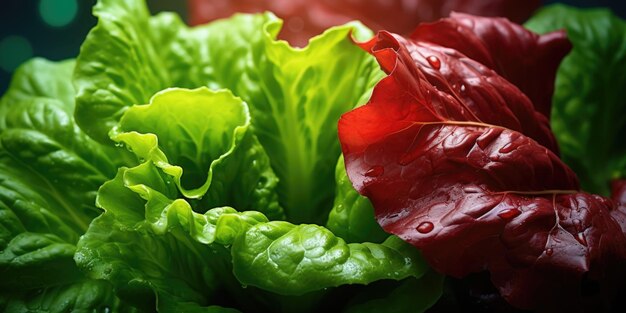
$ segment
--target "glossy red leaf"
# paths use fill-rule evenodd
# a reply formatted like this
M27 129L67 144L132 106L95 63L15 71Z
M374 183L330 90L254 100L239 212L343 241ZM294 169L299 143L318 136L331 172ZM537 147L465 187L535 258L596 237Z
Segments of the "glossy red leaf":
M369 27L374 30L386 30L403 34L411 32L420 22L433 21L439 18L448 16L452 11L464 12L486 16L504 16L518 22L525 21L540 4L540 0L515 1L507 0L305 0L189 0L190 23L196 25L220 18L225 18L236 12L255 13L253 12L271 11L285 20L285 27L280 36L296 46L304 46L310 38L322 32L329 27L339 25L354 20L359 20Z
M421 24L413 33L410 38L417 41L425 41L446 47L452 48L494 70L503 77L514 84L528 96L539 112L549 118L556 71L562 59L572 48L565 31L559 31L540 36L504 18L488 18L456 13L452 13L451 18L446 18L430 24Z
M339 122L339 134L349 176L356 189L372 201L379 222L383 228L421 249L424 256L435 269L446 274L458 277L488 269L493 283L511 304L524 308L573 308L580 303L573 299L581 295L581 280L604 281L610 274L605 271L626 260L626 238L622 230L624 220L615 217L619 212L617 201L581 192L575 173L560 160L546 116L538 111L519 89L482 63L469 58L457 50L383 32L362 47L375 55L388 76L377 85L368 104L345 114ZM497 65L498 54L484 50Z
M558 147L546 116L536 110L531 101L514 85L483 64L472 59L453 49L432 43L408 39L386 32L380 32L377 37L360 45L366 50L374 54L383 69L388 73L394 72L377 87L370 102L383 105L379 109L387 111L388 107L387 102L394 102L403 116L401 120L413 120L417 114L423 115L427 113L444 119L462 121L470 121L498 125L521 132L558 154ZM415 108L425 105L429 111L423 112ZM404 127L395 121L393 127ZM433 116L421 118L433 119ZM391 113L387 112L382 117Z

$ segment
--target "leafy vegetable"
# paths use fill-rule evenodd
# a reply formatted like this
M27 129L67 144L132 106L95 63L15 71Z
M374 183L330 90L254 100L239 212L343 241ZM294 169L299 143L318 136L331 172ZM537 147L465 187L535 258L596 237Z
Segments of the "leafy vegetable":
M99 213L93 204L96 190L106 180L114 174L116 166L123 164L123 151L102 146L88 138L76 125L71 115L74 107L73 92L70 79L74 64L72 60L55 63L35 58L18 69L9 89L0 102L0 277L0 310L8 312L30 312L34 311L63 312L70 310L84 310L123 309L107 282L95 281L86 278L80 272L73 261L76 243L94 217Z
M552 124L563 153L563 160L574 169L581 179L583 189L608 196L610 194L609 181L626 177L626 147L623 142L626 131L626 109L622 95L622 87L626 85L626 77L622 74L626 64L626 23L606 9L582 10L560 5L553 5L542 10L527 23L527 27L541 33L557 29L566 29L569 37L574 46L572 53L565 58L558 72L554 97Z
M187 28L173 15L164 13L151 18L143 1L118 1L102 0L95 6L94 12L99 18L98 24L89 34L78 57L75 83L78 91L76 117L79 125L100 142L108 142L108 133L130 105L147 103L153 94L169 87L197 88L204 85L214 89L227 88L249 104L252 127L268 155L273 169L279 179L278 186L279 201L290 221L321 224L332 205L333 189L333 165L341 153L336 137L336 122L341 114L364 102L374 84L380 79L381 74L372 58L352 44L348 37L349 33L362 38L370 32L357 23L331 29L303 49L290 48L285 42L274 40L282 22L269 13L258 15L237 15L230 19L195 28Z
M486 66L450 48L436 45L420 37L419 29L411 40L384 32L362 47L372 52L389 75L378 84L369 103L344 115L339 122L339 133L348 174L358 191L372 200L378 221L383 228L418 247L435 270L458 277L486 269L490 271L492 280L503 296L514 305L525 308L575 308L582 303L572 298L580 295L582 277L601 282L611 278L611 269L626 258L626 238L620 226L621 219L615 217L619 205L609 199L580 192L576 175L554 154L557 150L543 108L532 104L525 94ZM458 15L461 24L471 20L474 28L458 27L456 31L463 33L476 29L485 33L468 38L465 50L489 53L490 41L504 38L488 34L497 30L489 20ZM516 29L507 39L510 44L504 46L513 49L513 42L522 47L536 47L541 51L541 44L565 46L551 41L565 40L562 35L552 34L542 37L528 35L511 24L507 29ZM544 57L550 65L558 55L537 53L537 65ZM449 32L451 20L426 26L432 30L442 27ZM490 54L495 59L501 52Z
M131 107L124 114L112 138L125 143L143 163L135 167L121 169L115 179L104 184L98 193L97 204L107 212L96 218L80 241L75 260L92 278L109 280L117 287L123 299L145 310L200 310L214 304L221 304L220 289L238 297L252 297L239 284L250 285L280 294L295 295L346 284L365 284L382 279L403 279L409 277L421 277L427 269L417 250L395 237L391 237L381 244L366 243L348 244L324 228L316 225L296 225L283 221L271 222L259 211L238 212L228 207L207 209L218 203L238 204L247 203L244 194L254 199L258 192L248 192L242 187L234 186L226 190L239 190L239 199L235 199L226 192L211 193L211 189L196 189L190 196L184 186L178 183L181 173L194 172L195 164L187 164L177 168L167 162L189 154L188 134L203 133L210 144L194 144L194 153L207 156L203 160L210 160L210 177L224 177L227 172L233 181L245 186L255 169L267 174L269 164L264 159L263 150L243 122L250 120L246 105L227 91L213 91L203 88L195 90L169 89L155 95L149 105ZM193 130L193 125L204 125L198 121L219 121L223 125L208 132ZM182 140L175 146L155 144L172 135ZM225 142L232 145L225 154L210 154L220 150L214 143ZM248 171L238 172L219 164L237 163ZM262 192L266 198L272 199L270 188ZM181 117L178 105L184 105L186 114ZM237 157L238 151L255 157ZM226 310L213 305L211 310ZM258 186L255 179L248 187ZM204 202L205 196L210 196L212 201ZM181 128L187 129L187 133L178 133Z
M393 0L389 1L373 0L359 0L343 1L321 0L306 1L302 0L281 1L261 0L190 0L190 19L192 24L199 24L218 19L228 17L236 12L258 13L267 10L275 12L278 16L286 20L286 27L279 36L298 46L305 46L309 39L330 27L343 24L353 20L360 20L373 30L386 30L401 33L409 33L421 22L435 21L440 18L448 16L452 11L470 13L488 16L502 16L507 17L517 22L524 22L541 3L537 0L522 1L484 0L477 1L473 0L413 0L409 1Z
M115 141L126 144L137 156L140 160L150 160L172 178L177 187L185 197L198 200L198 206L210 208L230 204L242 209L254 209L264 213L274 219L284 218L282 208L278 205L275 191L277 179L270 167L268 158L250 128L250 117L247 106L228 91L214 92L204 88L193 91L173 89L156 94L149 105L135 106L128 109L121 120L119 126L112 131L111 138Z
M565 38L565 33L556 27L553 32L540 36L502 18L485 18L464 14L452 13L450 18L445 18L433 23L420 25L412 34L410 38L419 41L425 41L446 47L452 48L493 70L520 89L531 101L537 110L549 119L556 71L563 58L571 49L571 44Z

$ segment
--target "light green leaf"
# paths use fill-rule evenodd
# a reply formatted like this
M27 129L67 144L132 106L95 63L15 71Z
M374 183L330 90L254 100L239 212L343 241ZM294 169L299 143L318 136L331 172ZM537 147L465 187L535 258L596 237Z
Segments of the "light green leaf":
M246 294L233 276L230 253L224 246L230 244L247 223L267 222L265 215L256 211L238 213L232 208L213 209L203 214L197 214L220 204L235 205L243 209L254 208L276 218L283 217L274 190L277 180L272 171L264 151L250 130L250 120L247 105L227 91L211 91L205 87L194 90L169 89L156 94L147 105L134 106L128 109L111 135L114 140L126 145L142 163L132 168L120 168L117 177L100 187L96 203L107 212L95 220L79 243L75 261L91 278L108 280L115 286L123 299L147 311L224 312L233 311L214 305L223 303L219 293L224 289L243 298Z
M360 195L354 188L346 173L343 155L338 160L335 172L336 186L334 205L329 215L326 227L336 235L342 238L347 242L381 242L390 235L385 233L377 222L374 216L374 210L369 199Z
M78 59L74 82L77 90L77 107L76 116L79 124L91 136L102 142L108 142L108 133L117 123L126 109L135 104L144 104L157 92L170 87L194 88L205 86L216 88L227 87L241 82L240 78L251 62L251 55L263 39L262 30L265 23L279 23L272 14L254 15L238 15L231 19L190 30L175 14L163 13L151 18L144 0L119 1L115 0L99 0L94 9L94 15L99 18L97 26L91 30L82 46Z
M125 143L141 160L150 160L164 172L172 177L174 182L183 196L190 199L198 199L198 205L207 208L229 205L241 210L257 210L264 213L273 219L285 217L277 201L276 189L277 179L270 166L267 155L250 129L250 116L246 104L226 90L212 91L204 87L195 90L179 89L170 89L157 93L147 105L134 106L128 109L110 137L114 140ZM165 193L172 197L176 196L171 193Z
M273 168L279 179L278 187L279 199L289 219L295 222L323 223L332 203L334 184L332 166L341 152L336 136L338 116L367 100L374 85L383 75L374 59L351 42L349 35L353 30L362 38L369 31L357 23L331 29L311 40L310 45L302 50L289 47L287 43L275 39L283 23L270 13L255 15L240 15L195 28L188 28L175 16L166 13L151 18L142 0L124 1L100 0L93 13L99 17L98 25L91 31L82 47L77 63L75 82L78 91L76 116L80 125L92 136L102 142L108 141L107 134L131 105L147 103L154 93L169 87L197 88L203 85L213 89L228 88L249 105L255 134L267 152Z
M80 240L75 258L77 263L91 278L108 280L116 287L119 297L146 312L170 312L165 308L178 308L185 305L187 310L199 310L217 302L216 292L229 277L219 277L230 273L226 249L218 246L208 247L192 241L177 238L169 233L158 237L146 224L133 225L112 213L107 212L102 216L95 219L86 235Z
M80 240L75 260L92 278L109 280L117 287L123 299L147 310L164 310L163 303L187 303L201 308L211 305L221 305L218 295L225 290L235 298L251 298L260 305L264 302L251 296L252 288L241 288L240 284L253 286L283 295L300 295L325 288L349 284L364 284L383 279L402 279L408 277L421 277L427 269L417 250L396 237L391 237L381 244L368 243L348 244L323 227L312 225L296 225L280 221L271 222L262 213L255 211L238 212L229 207L215 208L199 214L188 199L183 198L179 188L172 189L172 177L164 172L164 166L158 166L151 160L146 160L143 164L129 169L121 169L115 179L104 184L98 193L97 204L107 212L92 223L89 230Z
M276 221L255 225L250 229L233 244L232 250L235 275L242 283L257 286L280 294L297 295L323 288L332 287L348 284L366 284L383 279L399 280L408 277L421 277L428 268L416 249L393 235L381 244L367 243L357 243L347 244L340 238L333 235L329 230L317 225L295 225L285 222Z
M342 114L367 101L373 87L383 75L374 59L351 42L348 37L351 29L360 29L359 24L350 24L342 27L331 28L320 36L312 39L307 47L300 49L290 48L285 41L277 41L266 35L264 54L266 59L260 58L255 62L259 77L256 82L257 88L238 88L233 91L249 103L257 136L268 152L273 167L280 180L278 189L281 202L291 222L322 224L332 206L334 187L333 166L341 153L337 136L337 122Z
M626 146L623 141L626 130L626 109L623 98L623 89L626 84L626 76L623 71L626 67L626 23L606 9L579 9L562 5L553 5L540 10L525 26L532 30L541 33L565 28L568 36L573 45L573 50L563 61L557 73L555 93L553 99L552 126L561 148L564 161L573 168L581 180L583 189L589 192L609 195L609 180L626 177Z

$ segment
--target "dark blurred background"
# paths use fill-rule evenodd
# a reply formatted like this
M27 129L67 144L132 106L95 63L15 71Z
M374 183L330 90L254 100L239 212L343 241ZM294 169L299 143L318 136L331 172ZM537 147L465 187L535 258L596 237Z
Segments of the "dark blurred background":
M91 7L95 4L96 0L1 0L0 5L0 95L6 90L13 71L24 61L35 56L43 57L53 60L60 60L74 57L78 54L80 45L90 28L96 24L96 20L91 14ZM560 2L582 7L596 7L600 6L609 7L619 16L626 19L626 0L570 0L552 1L548 0L544 3L553 3ZM148 0L150 8L153 13L164 11L177 11L185 20L187 15L186 0Z

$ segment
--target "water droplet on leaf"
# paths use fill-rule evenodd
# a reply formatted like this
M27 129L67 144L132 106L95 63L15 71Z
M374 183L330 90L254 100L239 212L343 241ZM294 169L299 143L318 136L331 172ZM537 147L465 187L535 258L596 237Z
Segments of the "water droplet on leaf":
M581 232L576 235L576 240L581 244L586 246L587 244L586 237L585 239L584 233Z
M463 192L467 194L471 194L478 193L482 191L483 190L477 187L471 186L473 187L465 187L463 190Z
M434 227L433 223L429 222L422 222L421 225L420 223L416 229L416 230L421 233L424 234L431 232L434 228Z
M545 250L545 252L547 256L551 256L553 253L553 249L551 248L549 248Z
M518 209L512 208L514 209L507 209L503 210L498 213L498 216L503 219L508 220L512 219L520 215L521 213L522 212Z
M383 174L384 172L384 167L380 166L374 166L365 173L365 176L370 177L377 177Z
M427 60L432 67L437 70L440 69L441 65L441 63L439 59L435 56L430 55L432 56L427 57Z
M511 143L507 143L506 145L499 150L499 153L509 153L513 151L516 147L515 145Z

